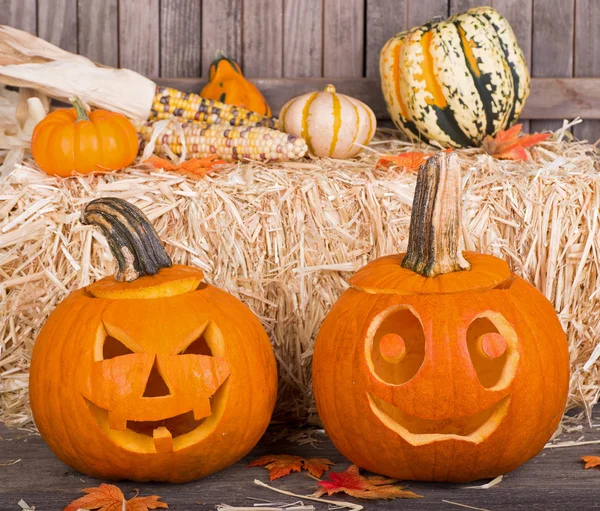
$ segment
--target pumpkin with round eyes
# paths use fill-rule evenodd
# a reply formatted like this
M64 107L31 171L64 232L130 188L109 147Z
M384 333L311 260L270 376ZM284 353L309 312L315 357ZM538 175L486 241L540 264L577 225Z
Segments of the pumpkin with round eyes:
M149 222L137 208L120 199L106 198L90 202L84 210L81 222L98 226L106 237L118 264L118 272L71 294L52 313L38 336L33 352L30 371L30 400L35 422L43 438L62 461L89 475L103 478L183 482L205 476L228 466L247 454L260 438L268 425L276 399L277 377L274 356L267 335L255 315L233 296L203 282L203 271L188 266L174 266Z
M318 412L326 430L340 452L362 468L397 479L463 482L505 474L537 454L554 432L562 416L568 392L569 360L566 337L551 304L539 291L509 270L507 263L493 256L459 250L460 220L460 166L455 154L439 153L419 168L412 213L407 253L382 257L362 268L350 280L351 286L339 299L324 321L316 340L313 361L313 386Z

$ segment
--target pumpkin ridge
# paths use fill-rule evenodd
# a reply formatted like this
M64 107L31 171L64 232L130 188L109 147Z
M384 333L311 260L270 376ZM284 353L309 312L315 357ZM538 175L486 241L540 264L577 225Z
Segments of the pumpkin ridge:
M331 92L332 101L333 105L333 118L334 118L332 139L329 151L329 156L331 157L335 151L336 146L338 141L339 131L342 125L341 118L341 108L340 101L336 94L334 88L334 92ZM355 138L358 131L355 134L351 148L352 151ZM357 122L358 120L358 112L357 114Z
M310 114L309 110L312 103L316 98L318 96L318 92L315 92L308 98L302 110L301 123L301 136L306 142L310 150L312 151L311 137L310 137L308 121Z

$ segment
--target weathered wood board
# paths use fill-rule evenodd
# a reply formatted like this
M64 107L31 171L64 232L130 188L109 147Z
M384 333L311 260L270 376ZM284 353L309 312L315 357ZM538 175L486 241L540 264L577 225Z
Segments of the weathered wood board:
M416 510L461 511L459 504L490 511L580 511L600 508L600 473L596 470L584 470L580 457L589 454L598 454L600 447L596 445L583 445L576 447L545 449L538 456L504 478L499 484L489 489L475 489L467 487L484 484L487 480L471 484L407 483L410 489L422 495L424 499L393 501L360 501L340 494L331 498L364 505L367 510L403 509L407 511ZM283 496L252 484L256 478L275 487L304 495L315 492L316 482L305 475L297 473L270 483L265 469L247 467L248 462L263 454L296 454L306 457L327 457L336 463L334 470L343 470L350 464L334 447L327 438L322 436L316 447L300 446L284 441L269 443L264 439L248 456L228 469L202 480L182 485L126 483L117 483L129 498L137 488L142 495L158 494L164 498L172 511L213 510L217 504L252 507L260 502L291 503L299 499ZM0 427L0 511L17 510L20 499L42 511L57 511L82 494L81 489L96 486L101 482L73 470L60 462L49 450L39 436L29 436L21 432ZM586 428L584 432L575 432L564 436L561 440L573 440L583 436L587 440L596 440L597 432ZM326 511L327 505L315 503L317 511ZM314 504L305 499L304 504Z
M521 117L527 119L576 118L583 109L587 119L600 119L600 79L594 78L562 79L540 78L532 80L532 92ZM290 97L310 91L321 90L329 83L334 83L339 92L353 96L367 103L374 111L378 119L387 119L388 115L378 79L374 78L310 78L296 79L282 78L276 79L260 78L254 80L269 102L275 115ZM156 81L162 85L168 85L185 91L198 92L206 82L205 78L182 79L170 78L160 78Z
M391 35L405 29L479 5L491 5L504 14L512 25L534 77L541 78L600 77L600 31L596 29L600 19L600 0L403 0L203 0L4 0L0 12L0 23L7 24L35 33L70 51L78 52L104 64L129 67L152 77L205 77L217 49L222 50L239 60L249 76L265 78L336 77L353 78L368 77L377 80L380 48ZM525 117L532 120L531 129L539 130L559 127L563 117L555 108L556 96L553 91L543 91L551 95L529 100L539 104L547 100L548 107L545 115L535 116L536 109L529 109ZM600 138L600 122L588 122L573 129L576 136L593 140ZM586 105L576 94L566 98L561 92L561 103L572 102L574 115L590 118ZM529 121L525 119L525 129L529 129Z

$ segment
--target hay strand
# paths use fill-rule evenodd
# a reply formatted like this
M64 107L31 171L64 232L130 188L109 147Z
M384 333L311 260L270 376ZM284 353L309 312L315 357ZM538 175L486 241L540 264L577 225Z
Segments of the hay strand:
M381 154L430 149L380 137L355 160L312 159L297 163L238 163L200 180L137 165L118 173L61 179L44 175L28 160L0 182L0 418L14 427L30 424L27 393L29 360L33 343L45 319L67 293L114 272L113 261L104 238L79 222L80 209L93 198L112 196L124 198L141 208L153 223L174 262L199 267L206 273L207 280L239 297L257 314L270 336L278 360L280 384L277 418L317 423L311 388L311 361L314 338L325 315L347 286L346 277L375 257L404 250L416 175L410 172L374 168ZM463 245L470 250L481 250L506 259L514 271L536 285L553 303L569 339L572 368L569 405L590 408L599 398L600 316L600 238L599 234L600 183L598 150L588 143L550 140L533 150L534 159L527 163L496 160L476 149L456 151L462 164L463 192Z

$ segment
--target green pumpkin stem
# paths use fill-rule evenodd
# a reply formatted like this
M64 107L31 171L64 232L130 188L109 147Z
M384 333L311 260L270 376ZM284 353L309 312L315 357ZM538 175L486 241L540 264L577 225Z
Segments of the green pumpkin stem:
M100 198L92 201L86 205L81 216L81 222L85 225L92 225L98 227L107 240L112 253L118 263L118 269L114 279L120 282L131 282L142 276L155 275L161 268L172 267L172 262L165 250L155 230L140 209L122 199L116 198Z
M76 122L83 121L89 121L90 119L84 106L80 99L76 96L70 96L69 100L73 106L76 112L77 116Z
M412 208L407 253L402 262L402 266L426 277L434 277L442 274L470 269L471 265L463 256L459 246L461 230L461 183L460 164L455 153L441 152L429 158L419 169Z

